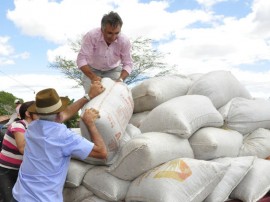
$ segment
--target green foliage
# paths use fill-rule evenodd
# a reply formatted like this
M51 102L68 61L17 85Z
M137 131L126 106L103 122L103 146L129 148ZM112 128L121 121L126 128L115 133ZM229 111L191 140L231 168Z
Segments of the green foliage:
M78 122L80 117L78 113L77 112L74 116L67 121L63 123L69 128L78 128L79 126L78 127ZM75 101L74 100L75 99L70 100L69 104L71 104Z
M10 93L4 91L0 91L0 115L10 115L15 112L15 107L16 107L14 103L15 99L18 99L15 96ZM19 100L23 101L22 99Z
M173 74L174 66L169 66L161 60L164 59L164 54L152 48L152 39L145 39L140 37L132 41L132 56L134 65L133 66L133 71L125 81L128 85L136 81L140 75L157 76L162 76L166 74ZM82 73L75 63L77 62L60 56L56 56L54 63L51 63L50 66L51 68L55 68L59 70L68 78L77 81L77 87L82 85ZM78 53L80 49L81 45L81 39L74 41L70 41L70 48L74 53Z

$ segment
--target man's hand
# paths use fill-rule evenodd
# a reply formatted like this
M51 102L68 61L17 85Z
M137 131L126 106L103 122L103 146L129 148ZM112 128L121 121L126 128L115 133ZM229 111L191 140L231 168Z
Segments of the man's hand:
M94 123L96 119L100 118L99 111L92 108L90 109L86 109L82 117L81 117L85 124L90 124Z
M96 75L95 75L90 78L91 80L92 85L93 84L97 81L99 81L99 83L102 79L102 78Z
M91 140L94 144L93 148L89 154L87 155L90 157L102 159L106 160L108 155L107 148L106 144L105 143L94 122L98 118L100 118L99 113L100 112L92 108L90 109L86 109L82 117L81 117L85 124L89 132L89 133Z
M122 78L121 77L117 79L116 82L124 82Z
M100 81L96 81L93 83L92 84L89 91L89 96L91 99L102 93L105 89Z

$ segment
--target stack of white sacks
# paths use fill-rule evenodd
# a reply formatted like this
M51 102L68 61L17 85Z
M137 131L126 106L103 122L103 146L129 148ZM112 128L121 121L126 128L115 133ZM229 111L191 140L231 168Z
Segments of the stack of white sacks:
M250 94L236 78L229 71L215 71L207 74L199 74L187 76L180 75L151 78L130 89L124 84L115 82L109 79L102 79L103 84L106 88L105 92L89 102L82 111L92 107L100 111L101 118L97 120L97 126L105 141L109 154L107 162L89 158L83 161L72 158L63 193L65 202L93 202L116 201L135 202L133 201L148 202L224 202L230 198L237 199L247 202L256 202L270 190L270 161L264 159L270 155L270 101L252 98ZM90 139L85 126L81 121L79 134Z

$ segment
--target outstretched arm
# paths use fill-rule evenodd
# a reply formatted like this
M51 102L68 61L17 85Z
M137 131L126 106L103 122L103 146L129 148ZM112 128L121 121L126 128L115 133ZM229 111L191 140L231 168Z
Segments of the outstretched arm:
M89 154L88 156L90 157L102 159L106 159L107 157L107 149L103 139L98 130L96 127L95 122L96 119L99 118L99 113L97 110L90 108L92 109L86 109L83 115L83 117L81 117L87 127L88 130L91 137L91 139L94 144L94 146L92 150Z
M62 123L68 120L73 116L89 101L87 98L83 97L70 105L63 111L59 113L59 118L58 122ZM90 89L89 94L88 94L91 99L102 93L105 89L102 85L101 82L97 81L92 84Z

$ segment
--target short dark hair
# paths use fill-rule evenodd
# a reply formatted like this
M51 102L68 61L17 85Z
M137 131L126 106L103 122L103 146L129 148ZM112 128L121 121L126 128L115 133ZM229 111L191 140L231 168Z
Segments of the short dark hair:
M29 102L24 102L20 107L19 111L20 117L21 119L25 119L25 114L27 110L29 107L30 106L35 102L33 101L27 101Z
M109 24L113 27L115 27L113 28L117 27L119 24L121 28L123 24L123 22L121 18L118 13L112 11L110 12L109 13L104 15L101 21L101 28L104 29L107 24Z

